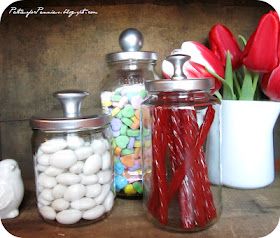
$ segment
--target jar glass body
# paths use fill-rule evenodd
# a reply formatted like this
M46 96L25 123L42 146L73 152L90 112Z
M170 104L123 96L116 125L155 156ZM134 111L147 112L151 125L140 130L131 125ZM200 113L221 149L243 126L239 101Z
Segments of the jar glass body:
M216 222L220 215L222 207L221 188L220 149L220 102L208 93L201 91L194 92L174 92L153 94L141 105L142 126L141 131L143 148L143 164L144 206L149 219L157 225L166 229L183 232L203 230ZM210 137L216 141L215 145L209 144Z
M147 97L147 92L143 83L147 80L159 79L155 71L155 60L126 60L109 63L109 70L110 70L101 94L101 100L103 112L112 116L111 126L113 138L112 143L113 150L115 183L116 192L119 197L140 198L142 197L143 190L142 185L142 165L141 150L140 127L140 105Z
M95 222L105 217L112 210L115 195L113 183L113 166L111 144L111 134L108 126L103 128L71 132L71 131L62 132L44 131L33 128L32 145L35 175L37 205L39 213L44 220L50 223L61 225L76 226Z

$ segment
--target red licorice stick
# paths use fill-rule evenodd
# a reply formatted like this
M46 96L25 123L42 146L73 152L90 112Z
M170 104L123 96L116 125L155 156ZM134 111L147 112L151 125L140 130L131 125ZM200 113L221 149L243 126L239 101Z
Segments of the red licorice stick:
M168 191L168 187L166 175L166 166L165 161L167 145L166 127L167 123L168 115L166 111L162 107L158 106L154 108L153 119L154 124L153 126L152 139L153 149L152 147L153 161L154 159L153 166L153 170L158 178L153 180L153 189L154 187L153 193L150 199L150 204L157 206L158 210L154 207L150 207L152 214L157 215L156 219L157 218L161 224L167 224L168 220L168 205L167 201ZM157 189L158 194L156 194L155 187L159 187Z
M214 118L214 113L215 113L214 109L210 106L209 106L206 113L205 118L205 122L208 121L206 122L208 123L203 123L200 129L199 138L198 138L194 148L193 149L194 155L198 156L196 155L200 152L199 151L203 145L208 133ZM183 179L185 175L185 164L182 164L179 169L176 170L170 184L169 198L169 202L175 194L181 184ZM209 116L207 115L208 113L209 115Z
M192 195L194 200L192 209L194 213L194 221L195 225L201 227L205 226L206 222L204 211L204 204L202 186L200 175L201 172L198 166L198 156L196 156L196 152L199 149L196 147L196 143L199 133L199 128L197 123L196 112L190 109L186 109L181 111L180 115L182 119L184 128L183 131L183 136L185 144L186 156L185 160L189 161L190 167L185 169L188 173L187 179L191 185L191 197ZM179 202L182 203L181 214L181 223L184 228L188 228L188 218L184 208L187 204L183 204L185 194L181 193L181 197ZM181 189L184 185L182 183Z
M212 195L210 190L210 186L205 169L201 168L200 163L196 158L202 158L199 154L203 152L201 149L205 141L214 118L215 110L209 105L205 117L204 122L200 128L198 138L192 141L196 141L195 145L192 147L187 146L192 142L185 143L184 147L188 148L185 153L185 155L192 154L188 160L192 162L193 169L188 173L188 181L191 180L189 183L193 185L191 190L194 194L194 207L196 219L196 225L203 227L206 223L209 217L209 215L205 217L204 210L203 206L209 206L215 209L213 202ZM175 172L172 179L170 187L169 196L169 202L182 184L182 182L188 169L185 163L182 163L180 167ZM196 125L196 117L192 118L188 116L190 113L185 110L184 115L185 118L184 125L181 120L180 124L182 124L187 128L191 125ZM182 214L181 220L183 220L182 224L184 228L189 229L191 222L188 216L187 212L181 210ZM195 129L189 130L190 134L186 133L184 134L187 141L189 136L199 130L194 127ZM203 202L204 196L204 191L207 191L208 200ZM189 201L182 197L181 196L182 202ZM179 121L177 116L175 119ZM206 180L209 183L205 183ZM183 183L183 186L187 185ZM184 187L186 191L187 187ZM211 197L208 197L210 193Z
M195 221L193 209L194 204L196 201L196 197L192 196L193 190L193 185L192 180L193 174L189 172L191 172L191 158L189 158L189 150L193 147L198 134L198 127L196 122L196 118L195 111L190 109L181 109L177 110L172 110L171 123L170 129L173 134L173 139L176 150L177 156L173 159L173 163L177 169L184 164L186 169L185 175L179 190L178 196L181 213L181 222L185 229L191 229L195 227ZM192 120L187 124L184 123L184 119L181 115L184 110L189 111L191 116L193 116ZM188 135L187 138L183 135Z

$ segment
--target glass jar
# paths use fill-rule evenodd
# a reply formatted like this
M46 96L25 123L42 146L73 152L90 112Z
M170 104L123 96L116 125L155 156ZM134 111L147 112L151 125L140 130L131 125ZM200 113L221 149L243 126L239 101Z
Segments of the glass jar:
M115 180L114 180L117 196L127 198L125 197L133 198L142 197L143 188L142 187L142 165L141 150L140 127L140 105L147 97L147 91L145 90L144 81L158 79L155 71L155 67L157 56L154 52L144 52L139 50L142 45L142 36L140 32L135 29L126 29L120 36L120 44L124 52L112 53L107 55L106 58L110 72L105 83L104 89L101 94L101 100L103 111L113 117L111 124L113 139L112 143L113 149ZM131 38L137 39L131 43Z
M69 91L56 92L55 95L62 103L64 112L64 117L45 118L39 117L33 117L30 121L33 130L32 143L36 186L37 206L40 214L45 221L55 224L74 226L84 224L92 223L105 217L111 210L114 203L113 170L113 166L111 146L111 135L109 127L110 119L107 115L85 116L80 116L80 107L81 101L88 93L80 91L73 90Z
M149 218L156 224L166 229L177 231L197 231L205 229L216 222L220 215L222 206L221 193L220 148L220 132L219 119L220 101L209 93L214 84L212 79L185 79L181 72L182 66L188 57L181 55L174 55L166 59L175 65L176 76L169 80L160 80L152 82L146 82L146 87L151 96L141 105L142 126L141 130L143 145L143 163L144 207ZM209 137L216 139L214 144L209 143Z

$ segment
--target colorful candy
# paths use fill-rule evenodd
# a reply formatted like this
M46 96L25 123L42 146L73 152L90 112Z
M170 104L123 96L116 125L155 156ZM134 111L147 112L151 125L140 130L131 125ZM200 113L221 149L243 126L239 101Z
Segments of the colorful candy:
M110 113L113 118L111 122L111 126L113 137L112 146L114 149L114 157L115 165L114 163L115 175L115 186L119 195L135 196L142 195L143 190L142 185L142 173L141 152L140 117L140 105L147 97L147 93L143 85L139 84L140 85L131 85L118 88L112 92L106 91L101 94L101 99L104 112ZM144 134L150 135L149 130Z

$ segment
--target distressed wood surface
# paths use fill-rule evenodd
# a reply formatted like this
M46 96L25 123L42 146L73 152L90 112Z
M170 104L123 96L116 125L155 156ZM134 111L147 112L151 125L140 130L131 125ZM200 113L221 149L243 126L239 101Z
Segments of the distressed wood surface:
M48 238L60 237L75 238L84 237L107 238L143 238L152 238L156 237L165 238L178 238L182 237L199 238L255 238L265 236L275 228L280 216L280 180L279 175L275 182L270 186L262 189L250 190L240 190L223 188L223 212L221 218L215 225L204 231L190 234L172 233L162 230L156 227L146 219L140 200L128 200L116 199L114 208L109 217L95 224L82 227L72 228L64 228L46 224L39 216L37 212L35 200L35 195L32 182L28 180L24 201L21 208L20 216L11 220L3 220L4 226L13 234L25 238L33 237Z

